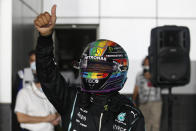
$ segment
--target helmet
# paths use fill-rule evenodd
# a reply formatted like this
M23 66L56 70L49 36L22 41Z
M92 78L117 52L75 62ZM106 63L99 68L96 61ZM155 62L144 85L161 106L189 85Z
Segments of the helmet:
M85 92L96 93L107 93L120 90L124 85L125 82L127 78L128 64L128 57L125 51L121 46L114 42L109 40L98 40L88 44L84 51L80 60L80 64L81 84L82 82L81 90Z

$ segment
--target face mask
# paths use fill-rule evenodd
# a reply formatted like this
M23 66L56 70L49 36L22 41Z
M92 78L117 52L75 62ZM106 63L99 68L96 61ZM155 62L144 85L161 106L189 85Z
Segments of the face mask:
M31 69L34 71L36 71L36 63L34 62L33 61L30 65Z
M149 66L143 66L143 69L149 70L150 69Z

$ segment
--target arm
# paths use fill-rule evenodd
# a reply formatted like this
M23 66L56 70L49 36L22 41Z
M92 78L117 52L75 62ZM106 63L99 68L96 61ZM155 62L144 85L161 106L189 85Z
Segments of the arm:
M139 88L136 84L134 90L133 95L133 99L132 97L133 101L136 101L138 94L138 90Z
M72 104L76 93L76 89L71 89L68 84L57 70L56 65L54 61L53 48L52 31L55 25L56 19L56 7L54 4L51 11L51 15L47 12L41 14L35 19L34 23L36 28L40 33L40 35L38 39L38 43L36 49L36 66L38 77L40 81L43 90L49 100L54 106L60 114L68 112L64 108L69 109L69 105L71 107Z
M137 103L138 105L137 100L139 93L140 79L139 80L140 76L139 78L140 74L137 74L136 79L135 85L132 98L134 105L136 106Z
M18 122L21 123L37 123L46 122L50 122L54 121L57 117L57 115L55 114L49 115L44 117L38 116L31 116L23 113L17 112L16 113Z

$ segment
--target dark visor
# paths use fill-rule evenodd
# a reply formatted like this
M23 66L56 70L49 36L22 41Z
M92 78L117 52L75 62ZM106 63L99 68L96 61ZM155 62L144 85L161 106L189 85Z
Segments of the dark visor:
M104 72L108 73L113 72L114 68L114 64L113 63L105 62L90 61L87 62L87 64L86 62L84 66L83 64L81 68L83 72Z

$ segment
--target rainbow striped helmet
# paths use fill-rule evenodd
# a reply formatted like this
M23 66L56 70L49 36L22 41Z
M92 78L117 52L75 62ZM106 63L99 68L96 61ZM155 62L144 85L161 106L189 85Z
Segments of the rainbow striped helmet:
M80 69L81 79L82 83L81 90L85 92L98 93L106 93L116 91L122 89L127 78L128 64L128 57L125 51L121 46L114 42L109 40L98 40L88 44L83 53L80 62Z

